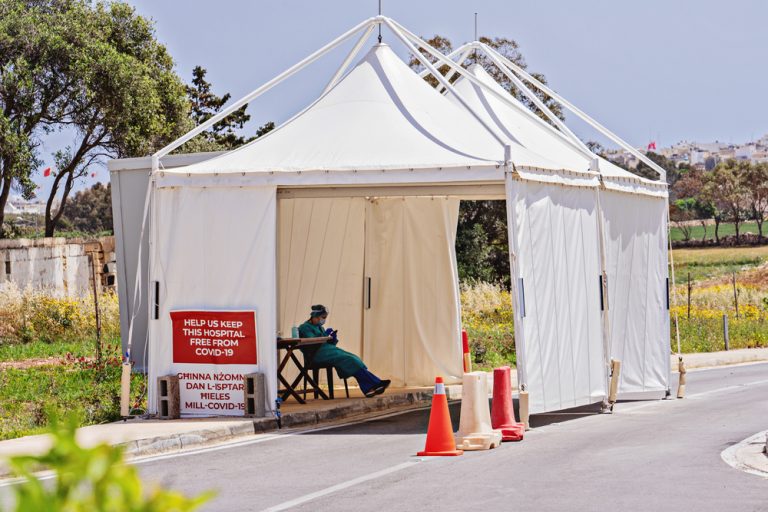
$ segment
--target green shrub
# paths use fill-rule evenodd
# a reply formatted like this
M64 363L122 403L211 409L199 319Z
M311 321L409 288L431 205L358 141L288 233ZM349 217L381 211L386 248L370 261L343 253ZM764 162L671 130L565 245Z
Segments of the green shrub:
M0 290L0 345L40 341L46 343L80 341L94 338L96 324L94 303L92 295L88 294L82 297L73 297L61 296L45 291L26 289L22 290L11 284L5 284ZM117 294L112 291L107 291L99 296L99 309L101 316L103 337L107 339L119 337L119 310Z
M89 448L83 448L76 442L76 429L79 421L71 414L64 423L51 419L52 446L48 452L39 456L17 456L10 459L10 465L15 474L24 480L13 488L15 495L15 511L82 512L98 512L102 511L119 512L180 512L194 510L210 499L212 494L207 492L191 499L179 493L155 487L146 491L135 467L125 463L122 449L104 444ZM52 485L45 484L33 473L43 468L52 470L55 475Z
M514 366L516 361L515 354L513 312L510 293L500 285L479 282L463 283L461 291L462 319L462 327L467 331L473 362L479 369L488 370L498 366L509 365Z

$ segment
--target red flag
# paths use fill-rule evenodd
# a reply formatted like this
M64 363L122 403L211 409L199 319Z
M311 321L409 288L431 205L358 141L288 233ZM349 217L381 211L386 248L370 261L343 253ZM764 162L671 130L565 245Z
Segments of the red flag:
M652 150L656 150L656 143L655 141L651 141L648 145L647 148L649 151Z
M96 173L94 172L95 173L91 173L91 177L94 178L96 177Z
M51 168L49 167L47 167L44 171L43 173L44 177L47 177L51 175Z

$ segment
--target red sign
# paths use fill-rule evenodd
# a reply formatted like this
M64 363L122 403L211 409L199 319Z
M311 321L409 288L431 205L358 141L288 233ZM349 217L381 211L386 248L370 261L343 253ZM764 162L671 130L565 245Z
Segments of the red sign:
M175 311L170 313L172 324L173 348L173 363L184 363L215 364L221 365L234 364L257 364L257 345L255 311Z

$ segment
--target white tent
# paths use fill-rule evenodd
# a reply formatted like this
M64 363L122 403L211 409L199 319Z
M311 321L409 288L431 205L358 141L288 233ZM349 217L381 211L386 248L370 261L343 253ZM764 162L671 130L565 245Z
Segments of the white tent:
M603 161L598 166L560 142L563 136L527 119L521 127L493 118L506 104L483 110L475 102L483 97L439 78L449 97L440 94L405 65L386 45L378 44L342 79L343 71L378 23L387 25L414 55L416 46L435 51L388 18L378 16L358 26L153 156L152 175L146 209L150 230L149 289L154 291L149 326L150 410L155 410L155 377L171 373L182 374L182 411L187 414L212 412L184 405L202 374L236 376L257 370L267 374L269 406L277 395L275 336L303 320L311 303L327 304L346 348L360 354L372 369L402 385L430 385L437 373L454 380L461 375L460 319L454 242L459 198L494 198L507 200L516 315L515 319L520 376L531 396L532 413L601 401L607 396L607 360L612 354L601 310L599 277L608 253L622 261L647 248L647 260L662 261L667 253L661 237L663 219L645 217L626 223L617 212L623 202L606 200L600 190L609 181L639 204L665 194L665 186L637 179ZM269 134L238 150L186 167L162 170L159 158L358 32L363 34L325 92L304 110ZM175 361L171 312L181 310L255 310L258 340L257 362L240 365L215 366L203 372L195 365ZM649 279L623 268L614 272L628 284L626 308L613 316L625 315L623 354L646 352L648 337L639 332L655 322L653 315L635 310L635 293L645 285L648 295L657 296ZM457 67L466 82L495 97L494 86ZM647 358L654 370L663 373L656 358ZM231 392L226 400L235 402L242 396Z

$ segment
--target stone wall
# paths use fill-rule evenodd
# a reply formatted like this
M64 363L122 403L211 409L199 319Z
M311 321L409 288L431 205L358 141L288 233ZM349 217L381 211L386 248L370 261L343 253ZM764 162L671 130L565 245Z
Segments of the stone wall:
M94 266L97 272L97 282L106 287L115 287L115 248L114 237L102 237L91 239L73 239L57 238L0 240L0 289L7 283L13 283L21 288L45 289L59 295L81 295L91 291L91 258L95 258Z

